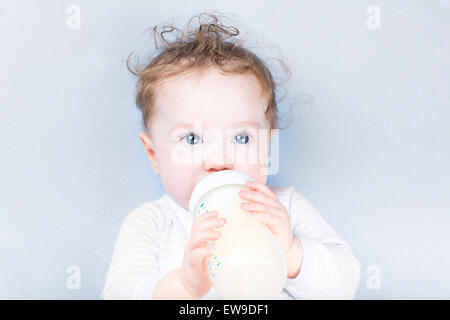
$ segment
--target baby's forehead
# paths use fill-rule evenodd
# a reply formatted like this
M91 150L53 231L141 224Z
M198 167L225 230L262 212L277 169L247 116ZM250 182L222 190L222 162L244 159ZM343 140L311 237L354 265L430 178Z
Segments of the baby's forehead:
M171 124L180 123L190 123L197 122L206 125L216 126L228 124L231 125L240 122L253 122L259 124L260 127L264 127L266 119L264 111L265 107L264 102L256 101L253 104L240 101L218 101L210 103L207 101L200 100L198 101L185 101L175 104L160 105L158 111L161 120Z
M177 127L184 128L193 128L197 127L199 130L211 128L212 129L228 129L248 127L258 128L267 128L268 123L263 112L259 113L254 112L252 113L241 113L217 108L213 111L198 114L180 113L163 112L164 116L160 118L165 125L173 128Z
M260 85L253 76L233 75L225 75L216 69L212 69L201 73L194 73L182 74L178 77L175 76L165 80L156 92L154 103L154 115L170 125L178 123L199 120L206 124L214 126L235 123L239 121L255 121L265 128L266 120L264 112L267 106L267 98L262 94Z
M227 89L236 91L236 93L245 89L250 90L254 93L258 93L258 95L264 95L262 87L256 76L253 73L249 72L242 74L225 73L217 68L213 67L204 70L193 70L174 75L169 77L160 79L157 86L157 95L171 94L178 89L184 89L191 90L194 92L203 88L208 90L213 89L225 91Z
M169 107L161 111L156 118L156 122L167 132L171 132L175 130L181 131L190 129L198 131L202 131L206 129L231 130L238 128L252 128L256 129L269 127L269 121L267 120L263 111L263 107L243 110L236 108L225 108L217 106L211 106L203 109L199 108L194 109L189 107L185 109L181 108L177 108L177 112L173 112Z

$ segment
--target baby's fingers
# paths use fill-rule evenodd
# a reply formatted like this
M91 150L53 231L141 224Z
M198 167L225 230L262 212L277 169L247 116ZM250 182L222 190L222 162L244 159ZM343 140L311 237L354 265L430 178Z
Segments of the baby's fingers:
M191 231L194 235L194 233L205 232L214 228L218 228L223 226L226 222L226 219L222 218L217 218L217 214L215 213L211 213L213 214L203 217L202 219L198 218L194 223L192 227L192 231Z
M212 248L204 247L200 247L192 251L191 256L191 263L196 266L200 265L203 263L204 259L213 254L213 250Z
M220 237L221 233L217 231L212 230L208 230L210 231L201 232L191 235L191 239L189 244L189 248L190 250L194 250L200 247L205 247L207 243L207 240L216 240Z
M205 212L207 213L203 213L195 220L197 221L201 221L208 218L217 216L218 212L216 209L215 211Z

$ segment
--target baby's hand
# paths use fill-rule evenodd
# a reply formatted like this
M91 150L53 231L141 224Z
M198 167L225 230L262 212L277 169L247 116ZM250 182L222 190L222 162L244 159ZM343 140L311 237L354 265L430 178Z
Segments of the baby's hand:
M248 201L241 204L241 208L251 213L253 217L257 219L267 226L279 241L280 245L286 254L287 252L293 242L294 238L292 230L291 232L289 215L286 209L279 201L274 193L265 185L263 185L255 181L248 181L246 185L251 190L241 190L239 194L241 198Z
M217 211L212 211L201 215L195 220L192 226L190 237L185 249L183 262L180 268L180 278L182 283L186 290L196 297L201 298L211 290L211 284L208 273L206 260L213 252L213 248L206 248L207 240L216 240L220 237L221 233L212 229L222 227L227 221L223 218L217 218Z

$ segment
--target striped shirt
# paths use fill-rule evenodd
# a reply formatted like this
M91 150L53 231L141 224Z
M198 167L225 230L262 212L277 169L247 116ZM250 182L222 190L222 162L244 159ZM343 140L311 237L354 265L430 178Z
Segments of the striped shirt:
M168 272L181 266L184 255L184 249L189 238L194 218L166 192L161 198L143 204L131 212L124 220L120 228L114 247L112 258L106 278L105 286L101 294L101 299L152 299L153 290L157 282ZM276 299L285 300L316 299L353 299L356 291L360 276L360 265L349 247L324 220L312 204L293 187L268 186L289 212L291 229L301 242L303 249L303 260L301 269L296 278L287 278L285 286ZM221 299L213 288L201 299Z

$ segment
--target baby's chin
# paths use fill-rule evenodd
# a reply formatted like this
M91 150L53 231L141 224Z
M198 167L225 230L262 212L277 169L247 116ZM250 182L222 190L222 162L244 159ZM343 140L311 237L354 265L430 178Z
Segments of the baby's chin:
M189 210L188 205L188 201L184 202L179 204L184 208L184 209Z
M184 209L189 210L188 206L189 206L190 195L186 195L182 196L178 195L172 195L172 197L178 204L179 205L184 208Z

